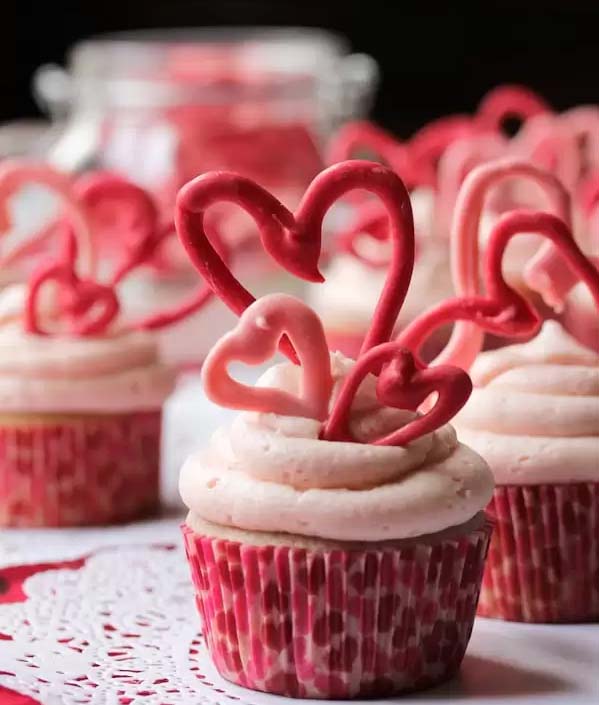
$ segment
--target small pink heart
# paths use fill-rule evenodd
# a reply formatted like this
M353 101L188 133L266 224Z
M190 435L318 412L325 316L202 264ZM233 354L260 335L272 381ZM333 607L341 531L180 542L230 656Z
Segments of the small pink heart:
M284 294L273 294L257 300L242 313L236 326L216 344L204 362L202 373L204 388L208 397L217 404L229 408L311 418L322 421L326 418L333 382L330 367L330 358L322 323L316 314L298 299ZM297 354L302 370L302 377L299 397L279 389L248 386L234 380L228 372L228 364L236 360L252 365L257 365L268 360L276 353L280 339L287 334Z

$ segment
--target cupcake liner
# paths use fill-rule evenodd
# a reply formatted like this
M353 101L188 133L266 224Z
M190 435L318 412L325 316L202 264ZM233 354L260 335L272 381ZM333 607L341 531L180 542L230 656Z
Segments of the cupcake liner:
M59 527L123 522L149 513L157 508L159 497L159 456L161 425L161 412L153 411L119 415L101 416L58 417L54 420L41 419L0 427L0 526Z
M486 520L480 528L456 538L404 548L376 548L361 550L312 550L291 546L257 546L198 534L184 524L183 534L208 648L217 670L227 680L252 689L293 697L318 698L343 698L384 695L427 687L451 677L460 666L472 629L492 524Z
M599 483L575 483L558 485L498 486L487 510L495 521L495 530L490 546L478 611L479 615L521 622L564 622L595 621L599 619Z

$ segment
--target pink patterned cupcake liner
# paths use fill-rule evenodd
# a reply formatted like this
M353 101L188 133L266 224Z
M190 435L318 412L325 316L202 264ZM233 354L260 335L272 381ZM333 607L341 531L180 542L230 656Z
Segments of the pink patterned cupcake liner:
M248 688L293 697L318 698L346 698L384 695L428 687L450 677L458 670L470 637L492 525L486 519L480 527L460 537L404 548L376 548L361 550L311 550L288 545L256 546L221 538L200 535L184 524L183 534L208 648L217 670L225 679Z
M43 420L0 427L0 526L59 527L125 522L157 510L159 498L159 457L161 426L161 411L152 411L119 415L101 416L57 417L55 422Z
M495 530L490 546L479 606L479 615L523 622L571 622L599 620L599 483L575 483L555 485L498 486L487 510L495 522Z

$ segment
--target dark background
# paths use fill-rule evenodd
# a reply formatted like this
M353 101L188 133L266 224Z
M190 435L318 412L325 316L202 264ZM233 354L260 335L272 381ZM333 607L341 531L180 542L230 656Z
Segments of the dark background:
M15 18L7 7L0 32L2 57L0 120L36 115L37 109L30 95L29 80L33 69L42 62L63 62L67 47L77 40L100 32L166 26L279 24L327 27L348 35L355 50L371 53L381 64L383 80L374 115L383 124L401 134L408 133L424 121L445 113L472 110L483 93L490 87L502 82L524 82L540 92L557 108L599 101L599 0L527 2L476 3L482 7L468 9L450 1L436 6L428 2L414 2L366 0L341 2L298 0L130 0L26 1L7 0L14 4Z

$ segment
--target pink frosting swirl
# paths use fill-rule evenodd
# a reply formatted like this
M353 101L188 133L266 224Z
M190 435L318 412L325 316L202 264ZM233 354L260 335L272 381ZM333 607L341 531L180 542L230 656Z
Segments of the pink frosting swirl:
M150 333L114 331L98 337L76 338L31 335L22 329L21 317L26 293L24 287L18 285L4 290L0 296L0 414L77 413L123 413L159 409L174 388L175 373L160 361L154 337ZM51 316L53 310L50 300L43 302L45 314Z
M281 532L333 540L368 541L409 538L436 532L467 521L485 506L492 493L493 482L485 462L474 452L458 443L452 428L448 425L403 447L327 441L318 440L323 425L317 420L244 411L229 428L217 430L208 448L190 457L182 469L180 481L181 496L193 515L218 525L263 532ZM361 440L367 440L402 426L414 418L413 412L381 407L376 398L374 376L364 381L354 402L351 424L354 435ZM299 389L301 370L288 363L273 367L259 380L259 385L277 387L295 395ZM330 357L334 384L331 401L354 363L339 354Z
M599 480L599 355L575 341L557 322L547 320L538 336L528 343L481 354L470 372L476 387L468 403L456 417L455 423L460 439L479 452L489 463L498 484L542 484L546 482L578 482Z

